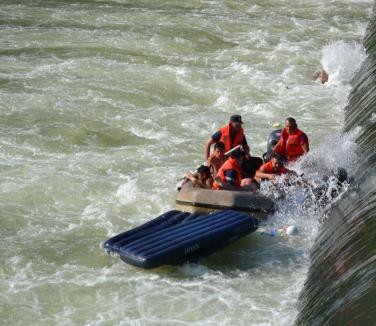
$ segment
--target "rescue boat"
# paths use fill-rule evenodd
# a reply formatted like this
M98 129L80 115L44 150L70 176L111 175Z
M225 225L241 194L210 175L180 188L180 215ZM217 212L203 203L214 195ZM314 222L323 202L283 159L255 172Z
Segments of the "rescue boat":
M276 210L276 205L273 200L261 194L256 192L238 191L218 190L195 188L190 181L182 186L176 197L176 203L177 209L187 212L199 214L209 214L207 213L223 210L230 210L246 212L258 218L264 218Z
M225 210L232 210L246 212L258 218L264 218L275 211L277 207L275 203L272 199L257 192L239 191L217 190L197 188L193 187L192 183L188 181L180 187L176 196L176 203L177 209L192 213L205 214L216 211ZM263 154L264 162L268 160L269 153L278 141L282 132L282 129L277 129L270 134L267 141L267 153Z

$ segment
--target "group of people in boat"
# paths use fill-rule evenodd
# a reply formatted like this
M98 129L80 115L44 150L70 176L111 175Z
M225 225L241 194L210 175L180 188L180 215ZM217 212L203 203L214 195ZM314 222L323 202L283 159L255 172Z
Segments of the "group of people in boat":
M261 180L272 180L283 174L296 174L295 172L285 167L285 161L288 164L295 161L300 157L309 152L309 141L307 135L299 129L295 119L291 117L285 118L285 126L277 143L267 155L268 158L265 163L261 158L252 156L244 133L242 117L237 114L230 116L230 121L213 134L205 144L204 149L206 163L200 166L194 174L190 172L186 175L187 179L191 180L195 187L205 188L219 190L248 190L252 191L257 189ZM211 152L211 148L214 144L213 152Z

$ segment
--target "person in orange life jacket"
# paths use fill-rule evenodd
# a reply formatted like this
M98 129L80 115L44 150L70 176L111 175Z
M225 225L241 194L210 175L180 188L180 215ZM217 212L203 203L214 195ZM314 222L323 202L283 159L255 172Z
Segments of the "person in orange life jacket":
M251 178L242 179L242 170L241 165L244 158L245 154L241 149L237 149L231 152L230 156L220 168L213 184L213 189L220 190L255 190L256 188Z
M225 150L225 146L223 142L218 142L214 144L214 150L213 152L209 157L207 161L206 165L210 167L211 170L214 177L217 175L219 169L223 164L226 160L225 155L224 157Z
M296 161L299 157L308 153L309 149L309 143L307 135L298 128L295 118L289 117L285 119L285 127L282 131L281 137L278 142L272 150L276 153L285 156L289 162Z
M272 156L271 160L268 162L263 164L256 173L255 179L259 182L264 179L273 180L278 176L289 173L296 175L296 173L295 172L284 167L283 161L280 155L273 153Z
M222 127L215 133L211 137L205 144L205 159L208 160L210 153L210 149L213 144L220 141L224 143L225 147L224 151L227 152L237 146L242 145L244 151L247 156L250 156L250 152L242 126L243 123L240 115L235 114L231 116L228 124Z
M193 187L204 188L211 189L214 181L211 175L209 166L201 165L197 170L197 172L193 174L190 172L187 173L186 177L193 183Z

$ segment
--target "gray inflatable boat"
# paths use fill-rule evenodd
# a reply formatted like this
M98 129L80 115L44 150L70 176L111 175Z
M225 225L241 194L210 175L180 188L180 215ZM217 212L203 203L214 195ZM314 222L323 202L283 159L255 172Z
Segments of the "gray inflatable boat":
M276 210L276 205L273 200L263 195L256 192L239 191L217 190L194 188L191 182L186 182L177 194L176 199L176 204L178 209L187 212L205 214L215 211L222 210L231 210L247 212L259 218L264 218L272 213Z

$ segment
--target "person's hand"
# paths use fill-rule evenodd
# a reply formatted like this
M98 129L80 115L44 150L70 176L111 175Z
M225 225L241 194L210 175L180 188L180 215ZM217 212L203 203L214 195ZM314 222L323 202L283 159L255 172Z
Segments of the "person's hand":
M216 176L214 179L214 182L218 184L219 186L223 187L224 186L222 180L221 181L220 177Z
M193 174L189 171L186 173L186 178L187 178L193 182L197 181L196 180L196 179Z

